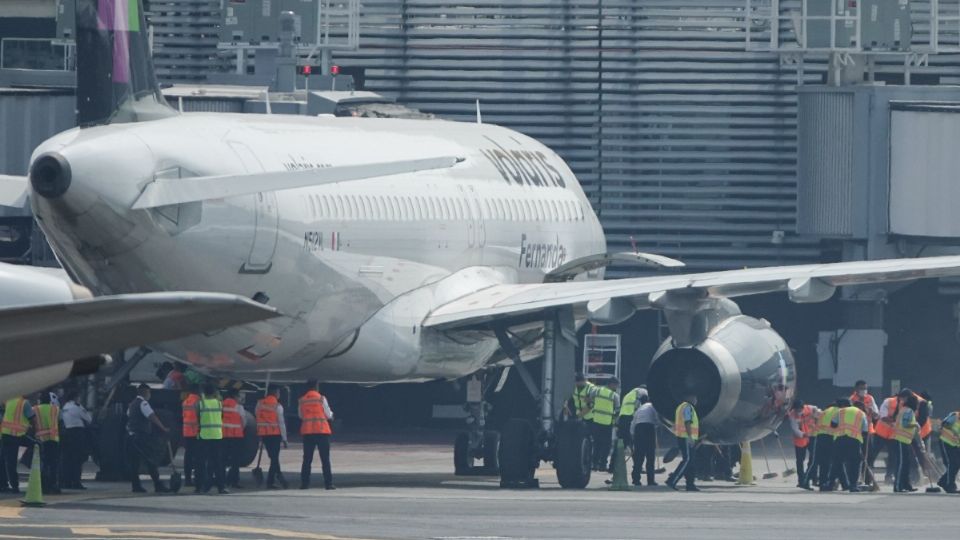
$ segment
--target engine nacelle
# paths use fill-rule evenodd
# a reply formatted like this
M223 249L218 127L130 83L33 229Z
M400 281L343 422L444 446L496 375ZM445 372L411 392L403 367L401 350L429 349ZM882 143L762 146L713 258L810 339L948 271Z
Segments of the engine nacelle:
M649 370L648 389L653 406L667 421L672 423L675 411L685 395L697 395L701 435L708 442L718 444L732 444L761 438L779 426L794 396L796 384L796 371L794 359L784 339L772 329L768 322L742 315L735 315L721 321L708 332L706 339L691 347L674 347L672 339L665 340L656 354Z

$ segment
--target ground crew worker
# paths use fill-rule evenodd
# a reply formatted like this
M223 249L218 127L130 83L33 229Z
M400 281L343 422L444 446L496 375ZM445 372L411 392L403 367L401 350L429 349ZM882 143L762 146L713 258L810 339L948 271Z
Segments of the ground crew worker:
M279 401L279 387L273 387L268 389L264 398L258 401L255 411L257 422L257 432L268 455L270 462L266 484L267 489L278 489L274 481L279 481L281 487L287 489L287 483L281 471L279 455L281 443L286 447L287 443L287 435L283 408Z
M37 425L35 437L40 446L41 458L41 486L44 494L57 494L61 493L59 481L60 461L60 408L56 404L52 404L50 394L43 391L40 395L40 403L34 407Z
M835 430L832 426L832 422L839 410L835 404L831 404L821 412L816 424L816 436L814 440L813 457L805 477L818 480L819 491L829 491L833 490L832 479L832 472L833 446Z
M916 412L920 438L926 443L928 442L933 430L932 427L933 405L932 398L925 390L918 394L911 392L918 400L918 406Z
M333 419L333 413L329 406L327 399L319 393L319 383L311 380L308 384L309 390L299 399L299 416L301 420L301 427L300 431L303 441L303 459L301 471L301 482L300 489L308 489L310 485L312 462L315 448L320 456L325 489L330 490L336 489L333 483L332 472L330 460L330 435L332 434L331 423Z
M34 412L30 403L22 396L8 399L5 405L4 415L0 429L0 444L2 444L2 453L4 469L9 487L9 491L13 493L20 493L19 486L19 478L17 468L17 460L20 447L26 445L26 435L31 426L35 426Z
M942 420L939 435L940 447L946 470L937 483L946 493L957 493L956 477L960 467L960 411L953 411Z
M632 427L634 413L640 404L640 395L647 395L647 391L644 386L640 386L633 389L622 397L617 424L617 437L624 441L624 447L629 449L632 445Z
M679 404L675 411L673 430L677 440L682 460L672 474L668 477L667 484L671 489L677 489L676 485L682 477L686 480L686 491L700 491L694 484L696 470L695 455L695 446L699 439L699 419L695 407L697 400L696 395L690 394L685 397L683 402Z
M189 486L193 485L193 477L198 467L197 437L199 432L199 421L196 406L200 399L197 386L193 384L188 384L187 394L182 403L182 442L184 449L184 455L183 462L185 485Z
M154 488L157 493L170 491L159 479L159 473L156 465L151 457L152 453L150 449L152 426L165 433L170 432L156 415L149 403L151 395L150 387L145 384L140 384L137 389L138 395L130 404L127 410L127 462L131 477L132 491L136 493L147 492L142 486L139 478L141 461L145 463L148 473L154 484Z
M798 476L798 487L810 490L810 479L807 474L808 470L808 464L813 462L813 449L810 439L816 436L816 419L820 410L814 406L805 404L802 399L795 399L788 414L791 429L793 437L793 443L795 450L796 469Z
M838 411L831 423L835 431L833 468L835 468L835 475L841 478L842 485L850 492L859 492L859 482L862 453L862 445L869 430L867 416L864 411L852 405L849 399L844 398L837 401Z
M61 412L61 418L63 423L62 442L61 448L62 452L61 486L66 489L87 489L81 484L82 468L89 455L88 428L92 422L92 416L78 401L78 392L70 389L65 396L65 403Z
M597 391L598 387L587 380L583 374L575 374L575 387L574 392L570 399L570 403L572 403L573 413L576 418L584 421L588 421L592 420L593 401Z
M902 400L893 427L893 437L897 446L894 492L911 492L918 491L911 484L909 475L912 453L912 441L918 432L919 426L917 422L915 410L918 406L917 396L911 394Z
M656 426L658 422L657 414L646 392L639 394L639 405L634 413L631 424L633 448L633 465L631 474L633 486L641 486L640 476L645 462L646 466L647 486L658 486L655 481L656 439Z
M591 411L592 418L591 429L594 442L594 470L601 471L608 471L607 461L610 454L614 423L620 404L620 400L618 392L619 382L614 376L606 381L605 385L598 388L593 398L593 407Z
M895 417L898 412L899 396L891 396L884 400L879 409L879 418L874 427L874 437L868 457L868 464L873 464L869 461L871 454L875 460L877 453L884 449L887 453L887 464L885 468L885 483L893 483L895 469L894 465L897 451L897 445L893 436Z
M212 384L208 383L204 386L200 401L196 403L197 416L199 420L199 432L197 438L197 448L200 459L195 486L195 493L207 493L215 482L219 494L226 494L223 455L223 404L217 396L216 388Z
M243 449L244 433L247 421L245 412L238 401L238 390L229 388L226 392L223 402L223 447L224 465L226 469L226 484L233 488L242 488L239 484L239 473L241 454Z
M880 420L880 413L879 408L875 399L869 392L867 383L863 380L858 380L855 384L854 389L849 398L852 404L862 403L868 419L871 425L870 434L865 442L867 449L866 455L867 465L872 468L876 458L880 451L882 446L876 439L874 424Z

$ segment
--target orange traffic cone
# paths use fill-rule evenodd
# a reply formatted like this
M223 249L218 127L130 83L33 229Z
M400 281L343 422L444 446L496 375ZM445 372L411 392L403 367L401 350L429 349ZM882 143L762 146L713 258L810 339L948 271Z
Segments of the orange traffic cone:
M42 495L41 467L40 452L40 445L36 444L34 449L34 453L28 483L28 485L25 498L20 501L22 506L35 507L41 507L45 506Z

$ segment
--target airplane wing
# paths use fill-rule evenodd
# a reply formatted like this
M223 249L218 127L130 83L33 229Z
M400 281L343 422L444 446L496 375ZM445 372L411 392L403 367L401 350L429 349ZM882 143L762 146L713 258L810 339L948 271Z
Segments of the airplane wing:
M0 175L0 206L23 208L26 204L29 185L28 178L23 176Z
M277 171L242 175L168 179L158 179L147 185L132 206L135 210L182 203L247 195L265 191L275 191L357 180L452 167L463 158L440 157L332 167L291 171Z
M242 297L228 294L189 292L120 295L101 297L84 300L2 308L0 312L0 377L7 375L136 346L159 342L198 333L280 316L275 309Z
M746 269L708 273L621 279L604 281L575 281L556 283L495 285L472 293L434 309L426 318L422 325L439 329L455 329L481 326L494 320L527 315L546 308L617 299L628 302L633 309L660 309L672 298L732 297L782 291L786 291L794 302L821 302L830 298L838 286L900 281L960 275L960 255L911 259L898 259Z

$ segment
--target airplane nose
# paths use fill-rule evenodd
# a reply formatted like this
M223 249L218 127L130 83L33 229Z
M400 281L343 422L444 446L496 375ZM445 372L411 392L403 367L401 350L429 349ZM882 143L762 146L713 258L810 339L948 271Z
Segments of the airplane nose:
M55 199L63 195L69 189L72 178L71 168L68 161L60 154L56 152L47 152L37 157L30 169L29 176L33 191L37 194L48 199Z

